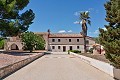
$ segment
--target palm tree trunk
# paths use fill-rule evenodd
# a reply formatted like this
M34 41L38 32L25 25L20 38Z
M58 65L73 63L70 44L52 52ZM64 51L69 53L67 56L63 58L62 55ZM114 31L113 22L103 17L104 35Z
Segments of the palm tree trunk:
M86 50L86 36L84 34L83 38L84 36L84 53L88 52Z
M84 53L86 53L87 52L86 47L86 41L87 31L87 27L85 19L84 21L83 19L82 24L83 35L84 43Z

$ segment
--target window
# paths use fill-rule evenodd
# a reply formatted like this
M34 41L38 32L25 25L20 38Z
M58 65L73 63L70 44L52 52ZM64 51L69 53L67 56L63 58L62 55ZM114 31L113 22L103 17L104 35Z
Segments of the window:
M77 42L79 42L79 39L77 39Z
M58 46L58 49L60 49L60 46Z
M89 44L89 40L86 40L86 44Z
M72 50L72 46L68 47L71 49L68 50Z
M79 49L79 46L77 46L77 49Z
M52 39L52 42L55 42L55 39Z
M60 39L58 39L58 42L60 42Z
M52 49L55 49L55 46L52 46Z
M69 42L71 42L71 39L69 39Z

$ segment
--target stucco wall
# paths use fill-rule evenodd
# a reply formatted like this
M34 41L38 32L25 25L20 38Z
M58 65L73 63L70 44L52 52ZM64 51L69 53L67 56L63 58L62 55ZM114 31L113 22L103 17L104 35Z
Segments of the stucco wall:
M89 45L91 45L95 44L95 41L91 39L86 39L89 41Z
M82 45L50 45L50 50L54 52L63 52L63 46L67 47L66 48L66 51L70 50L70 46L72 46L72 50L78 50L84 52L84 46ZM55 49L52 49L52 46L55 46ZM60 46L60 49L58 49L58 46ZM79 49L77 49L77 46L79 46Z
M80 45L84 43L84 42L83 38L49 38L49 44L55 44L53 45L58 44L58 45L61 44L59 45L68 44L66 45L70 44L68 45L74 45L72 44L77 45L79 44ZM52 39L55 39L55 42L52 42ZM58 39L60 39L60 42L58 42ZM71 42L69 42L69 39L71 39ZM77 42L77 39L79 39L79 42Z
M48 49L55 52L63 52L63 46L67 47L66 48L66 51L70 50L70 46L72 46L72 50L78 50L82 52L84 52L84 39L83 38L49 38L49 45ZM87 39L89 42L90 43L86 45L88 48L89 50L91 48L94 43L95 45L95 41L91 39L87 38ZM52 47L53 45L55 48L54 50ZM62 48L58 49L58 47L59 46ZM79 46L79 49L77 49L77 46ZM60 42L57 40L60 39ZM71 39L71 42L68 40ZM54 39L54 43L52 40ZM76 40L79 39L79 41Z

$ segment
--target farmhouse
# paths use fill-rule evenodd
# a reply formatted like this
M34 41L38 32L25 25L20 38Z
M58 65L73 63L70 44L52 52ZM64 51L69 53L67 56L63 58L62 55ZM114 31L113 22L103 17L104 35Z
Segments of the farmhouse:
M40 32L36 33L36 34L40 35L44 35L43 36L46 42L46 48L45 49L49 50L47 51L60 52L65 52L69 50L78 50L84 52L84 40L82 35L80 34L76 34L70 33L72 34L57 33L49 33L51 32L45 33L38 33ZM94 43L95 45L95 41L91 37L87 36L86 39L87 46L86 44L88 50L89 49L93 46Z
M46 43L45 46L45 50L49 51L58 52L65 52L69 50L78 50L83 52L84 50L84 40L82 35L80 34L72 34L74 33L68 34L58 33L42 32L35 32L35 34L42 36L43 36L44 39ZM10 37L10 38L6 40L5 49L6 50L21 50L23 49L23 45L20 39L21 38L15 37ZM87 49L90 49L95 42L91 37L88 36L86 37Z

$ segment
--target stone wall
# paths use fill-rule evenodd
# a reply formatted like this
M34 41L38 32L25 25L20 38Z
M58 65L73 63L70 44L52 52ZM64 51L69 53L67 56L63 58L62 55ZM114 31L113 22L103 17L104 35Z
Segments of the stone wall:
M22 47L23 49L23 45L21 39L18 37L9 37L8 40L7 38L4 46L4 50L6 51L9 50L13 50L12 49L14 46L14 50L19 50L23 50ZM17 48L15 49L15 47L18 47L18 49Z
M4 78L10 74L14 72L28 64L37 59L43 56L45 54L43 53L44 54L39 54L37 55L23 60L9 65L2 68L0 68L0 79Z

